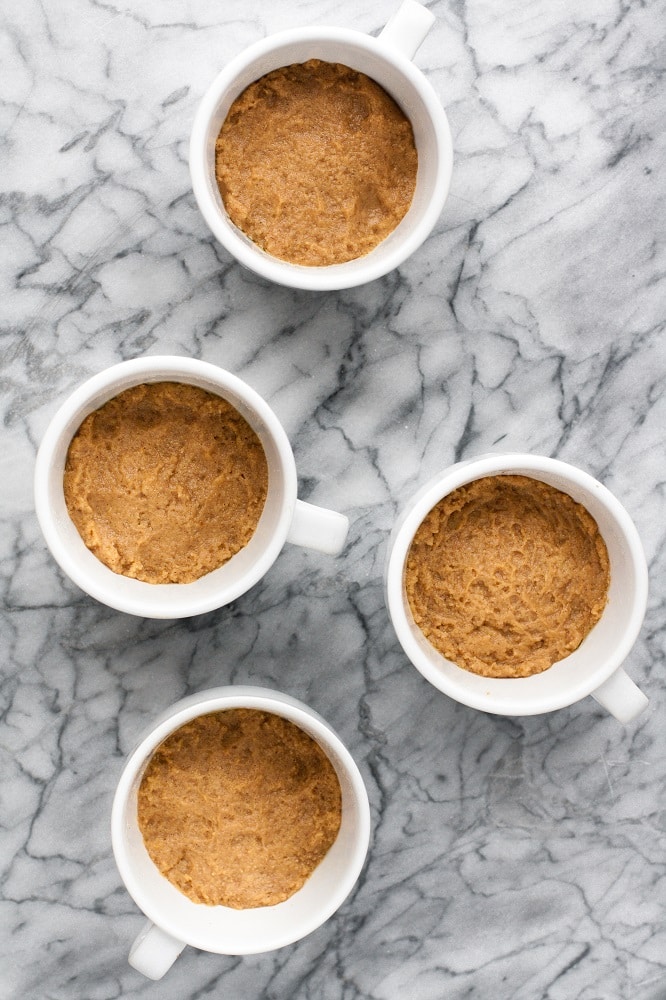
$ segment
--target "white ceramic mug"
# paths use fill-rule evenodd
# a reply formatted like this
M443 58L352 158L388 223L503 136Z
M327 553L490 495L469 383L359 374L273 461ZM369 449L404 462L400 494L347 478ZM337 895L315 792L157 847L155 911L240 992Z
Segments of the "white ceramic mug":
M638 533L627 512L609 490L587 473L559 460L527 454L492 454L456 464L431 480L410 501L395 525L389 543L385 573L386 602L394 628L406 655L427 680L450 697L470 707L497 714L515 716L538 714L558 709L590 695L622 723L629 723L646 707L648 700L621 667L638 635L646 610L648 579L646 562ZM601 618L576 651L541 673L523 678L488 678L471 673L445 658L430 644L413 619L404 587L405 565L414 535L426 515L443 497L467 483L486 476L505 474L528 476L549 484L585 506L596 522L607 547L610 564L610 584L607 604Z
M160 979L187 945L218 954L239 955L269 951L293 943L316 929L340 907L357 881L367 853L370 833L370 815L367 793L360 772L344 744L324 720L310 708L286 694L262 688L234 686L214 689L185 698L162 714L129 757L118 784L113 803L111 820L112 844L116 863L127 890L149 921L132 946L128 962L149 978ZM294 723L317 742L331 761L340 783L342 796L341 826L335 842L305 884L287 900L276 905L243 910L193 903L161 874L148 855L137 823L137 794L145 768L154 751L168 735L199 715L240 707L274 713Z
M269 36L242 52L216 77L198 108L191 135L189 161L193 190L204 219L220 243L245 266L275 283L310 290L327 290L351 287L376 279L399 265L421 245L436 223L448 194L452 170L452 141L446 115L430 83L411 61L434 21L433 15L416 0L406 0L376 38L357 31L327 27L312 27L289 30ZM278 68L311 59L342 63L371 77L392 96L412 123L418 157L418 167L415 193L409 210L395 230L366 256L345 263L311 267L285 262L264 252L231 222L224 207L215 177L215 141L232 103L253 81Z
M269 569L287 541L331 554L342 551L348 531L348 520L344 515L297 500L297 476L293 453L285 432L276 415L259 394L238 377L214 365L187 357L142 357L117 364L86 381L62 405L50 423L39 448L35 470L35 502L38 519L47 544L63 571L86 593L117 610L149 618L179 618L201 614L230 603L254 585ZM226 398L245 418L261 440L267 458L269 482L265 506L251 541L224 565L193 582L184 584L152 584L122 576L109 569L86 547L67 511L63 488L63 476L68 445L85 417L120 392L138 384L163 381L186 382Z

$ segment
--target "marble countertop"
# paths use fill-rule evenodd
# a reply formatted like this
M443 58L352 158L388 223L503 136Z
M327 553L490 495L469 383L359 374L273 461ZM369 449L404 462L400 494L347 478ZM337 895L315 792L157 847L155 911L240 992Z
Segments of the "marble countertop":
M456 153L451 194L432 236L400 269L365 287L336 293L304 293L270 285L241 269L211 237L193 200L187 165L188 134L198 102L214 75L236 52L270 32L314 22L377 32L395 8L389 0L281 3L201 0L30 0L5 7L0 31L2 436L1 557L2 610L0 855L2 863L1 1000L192 1000L207 997L339 1000L663 1000L666 996L666 727L664 723L666 504L664 481L666 256L663 1L431 2L437 21L416 57L447 108ZM284 423L296 453L301 498L345 512L352 522L347 547L338 559L287 546L263 582L228 608L186 621L151 621L115 613L84 595L62 575L45 547L33 510L32 477L36 447L59 402L86 377L123 358L168 353L195 356L235 371L266 397ZM127 965L128 947L144 921L122 885L110 851L109 807L126 755L156 713L186 694L228 682L259 684L289 692L312 706L334 726L352 752L368 786L373 821L370 855L355 892L331 920L297 945L247 959L186 950L161 983L150 983ZM456 704L430 686L402 654L384 606L382 575L388 533L401 508L421 484L455 459L504 449L561 457L600 478L621 500L638 526L650 567L649 613L625 668L651 699L647 711L625 729L589 698L549 716L498 718Z

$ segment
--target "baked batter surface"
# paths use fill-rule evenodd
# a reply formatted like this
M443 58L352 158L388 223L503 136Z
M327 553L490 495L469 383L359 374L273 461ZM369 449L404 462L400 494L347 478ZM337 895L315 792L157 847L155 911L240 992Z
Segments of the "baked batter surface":
M138 795L138 820L147 850L157 867L177 888L195 902L243 909L276 904L290 897L303 885L335 841L341 822L341 793L338 778L326 754L311 737L285 718L264 711L239 708L200 716L170 735L156 750L143 776Z
M232 221L254 242L275 257L303 265L327 265L347 261L367 254L396 227L409 208L416 184L417 156L411 124L387 92L367 76L343 65L315 59L274 70L251 84L233 103L216 141L216 177L225 207Z
M447 658L470 671L490 677L522 677L541 672L576 649L601 616L608 597L609 563L606 547L595 521L585 508L563 492L530 477L508 475L483 478L453 491L429 512L416 533L406 562L405 585L414 620L434 647Z
M151 583L189 583L225 563L251 539L263 509L268 489L267 461L260 440L242 415L224 399L197 387L181 383L163 382L143 384L126 390L86 417L69 446L64 475L64 492L68 511L87 547L109 568L120 574Z

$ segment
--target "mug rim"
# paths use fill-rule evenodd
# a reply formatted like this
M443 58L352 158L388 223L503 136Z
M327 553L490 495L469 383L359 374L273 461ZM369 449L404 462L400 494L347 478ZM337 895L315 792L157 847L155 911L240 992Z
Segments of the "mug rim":
M395 269L417 250L434 228L449 194L453 165L453 143L446 113L431 83L414 63L394 46L362 31L347 28L306 26L276 32L248 46L230 60L212 81L200 102L192 126L189 147L189 164L192 187L199 209L213 235L239 263L264 278L281 285L311 291L326 291L350 288L373 281ZM243 70L262 57L290 45L318 41L333 41L374 54L400 72L418 94L426 109L438 152L438 161L433 193L420 221L408 232L387 257L372 259L373 251L353 260L332 265L312 266L295 264L270 255L246 237L242 237L226 214L221 211L209 192L209 166L207 162L208 129L221 98Z
M344 877L339 879L335 890L313 918L303 922L302 929L295 935L286 928L284 934L267 948L250 946L246 949L230 951L220 947L215 954L257 954L274 950L296 942L322 925L340 908L358 880L367 856L371 830L370 809L367 789L357 764L342 740L325 719L303 702L283 692L267 688L241 685L229 685L203 691L184 698L164 710L144 733L126 759L114 795L111 811L111 839L114 858L125 888L138 907L149 920L177 940L209 952L213 951L185 927L163 914L134 872L128 856L125 839L125 814L132 787L141 769L164 739L186 723L202 715L234 708L251 708L275 714L292 722L314 739L330 759L328 749L332 750L344 767L345 776L352 791L358 822L352 851L348 858ZM274 907L288 903L290 898Z
M84 381L67 396L51 418L38 449L34 472L34 500L38 523L51 554L64 573L85 593L114 610L149 618L183 618L205 613L226 605L248 590L262 578L275 561L285 543L295 507L297 494L297 476L293 451L281 422L265 400L247 383L232 373L212 363L177 355L148 355L120 362L106 368ZM49 485L61 446L66 449L86 416L126 389L144 382L171 381L197 385L197 379L206 383L207 390L224 396L224 388L234 394L256 415L274 444L284 483L280 512L276 528L260 556L236 585L217 588L206 595L197 594L192 590L198 581L191 584L152 584L115 573L90 552L101 568L102 584L92 577L82 560L64 541L61 533L62 523L51 502ZM178 600L170 599L167 606L163 599L167 589L171 596L177 594ZM124 582L129 580L134 593L130 595Z
M647 563L638 532L631 517L614 494L597 479L578 467L558 459L526 453L492 453L453 464L431 478L408 502L395 524L389 540L384 576L385 596L390 618L403 651L414 667L437 689L462 704L488 713L509 716L524 716L542 714L568 706L591 694L620 667L636 641L645 617L648 593ZM490 475L509 474L531 476L539 480L538 472L550 473L594 496L610 515L623 541L630 559L635 581L622 639L600 665L576 683L546 698L541 692L529 697L510 694L516 685L525 685L541 675L513 678L480 678L489 682L485 687L507 690L501 706L494 704L488 693L477 692L466 686L467 675L480 677L443 657L444 661L458 667L457 684L436 667L414 638L404 591L404 573L406 560L416 531L429 511L442 499L459 487ZM584 500L578 500L589 510Z

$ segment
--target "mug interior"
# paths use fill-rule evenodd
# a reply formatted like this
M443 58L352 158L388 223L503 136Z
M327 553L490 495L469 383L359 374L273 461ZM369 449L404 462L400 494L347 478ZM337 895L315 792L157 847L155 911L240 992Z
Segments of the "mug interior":
M203 176L198 178L205 191L199 205L215 234L245 264L262 273L268 268L272 279L301 287L343 287L369 280L393 268L417 248L429 232L441 211L448 191L452 160L450 134L445 114L430 84L408 59L375 39L357 32L322 28L315 36L303 36L303 32L290 32L287 39L258 45L259 53L235 72L219 74L227 82L201 107L207 123L201 144L193 144L191 158L203 157ZM367 255L345 263L323 266L304 266L283 261L266 253L233 224L227 215L215 177L215 142L232 103L247 86L270 71L311 59L338 62L364 73L383 87L401 108L412 124L418 156L416 187L410 208L397 227ZM192 179L198 180L196 167Z
M230 602L254 584L268 569L284 544L296 500L296 474L289 445L279 442L275 432L239 389L239 380L233 379L228 387L204 371L215 367L202 365L200 372L156 365L135 370L129 362L128 370L88 393L82 393L51 445L46 481L38 484L36 502L47 541L58 563L82 589L103 603L118 610L147 617L174 618L202 613ZM153 584L126 577L111 570L87 548L69 515L64 497L63 480L66 457L70 442L86 416L123 391L135 385L163 381L183 382L194 385L227 399L245 418L261 440L268 464L268 491L265 505L251 541L224 565L193 582L184 584ZM220 378L224 380L225 373L220 369ZM50 445L46 437L42 447Z
M118 865L129 892L137 904L152 921L174 937L200 949L228 955L251 954L275 949L300 939L324 922L340 906L355 884L366 855L369 835L369 809L361 778L351 757L327 725L302 710L283 703L266 704L265 700L234 695L227 705L198 706L174 722L147 753L144 743L127 764L129 785L116 793L124 799L114 832L123 842L113 844ZM289 719L316 740L331 762L339 779L342 796L341 828L333 845L301 889L284 902L275 905L241 910L225 907L194 903L174 886L159 871L148 854L137 822L137 796L142 777L151 755L164 738L191 718L207 713L241 706L269 711Z
M644 615L646 591L644 559L636 531L624 509L603 485L579 470L572 470L572 476L559 470L564 464L553 460L551 469L527 467L496 468L482 475L523 475L542 481L569 495L589 510L608 549L610 568L608 600L602 616L576 650L541 673L522 678L487 678L462 668L439 653L429 642L413 619L404 584L405 565L414 534L426 514L440 499L460 486L482 477L471 470L457 478L454 486L447 485L414 519L408 537L404 537L393 571L400 574L400 599L389 598L391 615L407 655L428 680L445 693L466 705L492 713L511 715L539 714L571 704L592 692L623 662L636 638Z

